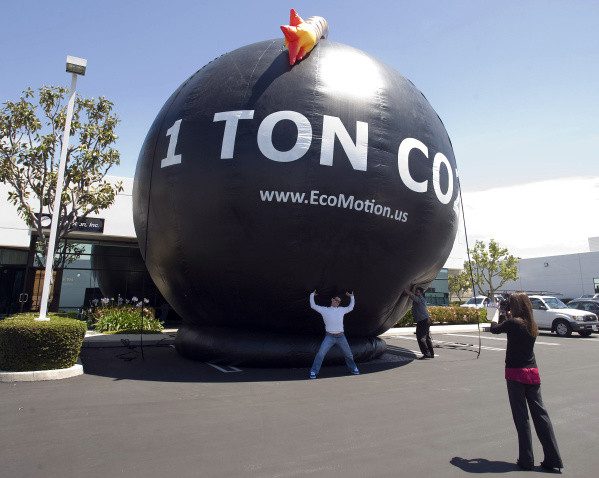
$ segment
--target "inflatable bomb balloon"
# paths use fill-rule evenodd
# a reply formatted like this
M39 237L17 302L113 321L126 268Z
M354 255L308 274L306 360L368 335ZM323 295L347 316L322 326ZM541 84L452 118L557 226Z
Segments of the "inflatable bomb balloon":
M356 309L345 317L345 331L357 360L368 360L383 352L385 343L376 337L400 320L411 303L402 291L409 286L430 284L447 259L456 235L458 186L455 160L449 136L435 111L412 83L390 68L355 48L323 39L293 67L282 40L262 41L227 53L197 71L171 95L153 123L143 145L137 165L134 189L134 220L141 251L154 282L184 322L175 341L179 352L193 359L276 366L309 366L325 331L320 316L309 308L309 292L318 290L317 302L329 306L331 294L356 293ZM341 355L330 354L331 361L341 360Z
M91 261L91 267L99 289L104 297L111 297L115 298L119 296L124 299L129 299L135 296L141 298L150 297L154 287L138 249L100 244L94 244L92 248Z
M149 300L149 305L158 308L163 306L164 300L151 279L140 253L139 249L112 245L94 244L92 248L91 261L91 268L98 287L103 297L116 299L119 297L124 300L136 297L140 299L144 298ZM176 321L176 315L171 313L167 320ZM163 313L160 320L168 318Z

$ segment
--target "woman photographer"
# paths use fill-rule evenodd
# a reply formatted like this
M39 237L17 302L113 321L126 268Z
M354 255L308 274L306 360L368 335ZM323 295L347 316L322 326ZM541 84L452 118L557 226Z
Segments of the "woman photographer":
M490 327L493 334L507 333L507 343L505 373L510 404L515 425L518 433L519 453L517 464L520 468L528 470L533 469L534 463L532 441L527 404L532 418L537 435L542 445L545 459L540 463L542 468L553 471L563 468L562 462L551 422L542 400L540 389L540 378L534 354L534 346L538 331L537 326L533 319L531 301L525 293L516 293L509 297L509 309L506 320L500 324L493 322Z

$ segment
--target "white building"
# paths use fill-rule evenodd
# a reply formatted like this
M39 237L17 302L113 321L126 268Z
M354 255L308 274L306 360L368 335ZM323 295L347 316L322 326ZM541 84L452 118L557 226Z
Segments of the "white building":
M599 250L590 252L523 259L519 260L518 269L519 280L506 283L502 288L506 290L514 290L544 292L561 295L562 299L571 299L586 294L599 293Z
M110 182L122 182L123 191L119 193L111 207L101 212L99 216L105 219L104 227L101 237L105 239L136 239L132 218L132 197L133 179L122 177L109 177ZM23 249L28 249L30 241L30 231L28 227L18 214L15 206L8 201L8 193L10 189L6 184L0 182L0 247L7 247ZM80 233L81 236L96 236L96 233Z
M52 309L77 310L83 305L85 300L100 295L98 282L107 263L113 268L125 284L125 289L133 290L145 273L145 267L141 261L132 219L132 178L110 178L111 181L122 181L123 191L118 194L112 206L99 214L101 227L93 232L82 231L70 232L67 245L77 248L77 254L72 254L64 269L59 272L55 280L61 293L53 296ZM0 183L0 317L21 310L36 310L39 306L44 271L31 248L32 240L35 236L18 214L15 206L8 201L8 185ZM115 283L114 278L105 278L106 290L114 289ZM156 295L154 284L148 284L146 296Z

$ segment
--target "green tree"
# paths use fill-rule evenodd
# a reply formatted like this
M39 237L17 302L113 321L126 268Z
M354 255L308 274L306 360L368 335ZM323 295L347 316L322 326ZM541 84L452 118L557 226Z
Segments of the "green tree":
M66 114L66 99L68 88L57 86L43 86L35 93L30 87L24 91L18 101L5 101L0 110L0 180L10 186L8 200L17 207L19 215L37 234L38 242L37 249L43 257L48 257L48 239L44 234L45 228L42 224L42 213L52 214L56 187L56 180ZM57 245L63 240L78 219L83 219L110 206L119 192L123 189L121 183L111 183L104 178L112 166L120 164L120 154L113 146L117 138L115 131L118 119L113 113L113 103L104 97L98 99L77 97L70 132L71 137L67 154L64 189L62 195L57 234Z
M464 270L459 273L448 277L448 281L449 291L458 298L460 302L464 293L469 290L472 286L471 279L468 271Z
M478 293L486 293L492 297L497 290L508 281L515 281L518 277L518 259L509 253L508 248L503 248L492 238L487 246L483 241L476 241L475 245L471 253L472 266L467 260L464 264L464 271L472 275Z

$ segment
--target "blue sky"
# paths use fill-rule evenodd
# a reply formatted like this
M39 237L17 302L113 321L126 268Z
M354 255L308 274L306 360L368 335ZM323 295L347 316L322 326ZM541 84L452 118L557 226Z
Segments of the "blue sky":
M2 64L0 68L0 100L17 99L22 88L47 84L68 84L69 79L63 68L67 53L88 58L88 73L77 86L83 96L105 95L114 101L121 122L118 129L122 163L113 173L132 177L140 146L150 124L166 99L186 77L220 54L250 43L280 36L279 24L287 23L289 7L295 7L302 16L322 15L330 24L329 39L364 50L404 74L424 93L443 120L452 139L464 190L477 191L497 186L576 176L596 176L599 152L599 2L591 1L348 1L223 1L87 1L36 1L6 2L2 8Z

